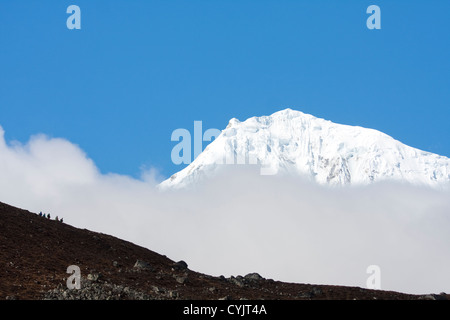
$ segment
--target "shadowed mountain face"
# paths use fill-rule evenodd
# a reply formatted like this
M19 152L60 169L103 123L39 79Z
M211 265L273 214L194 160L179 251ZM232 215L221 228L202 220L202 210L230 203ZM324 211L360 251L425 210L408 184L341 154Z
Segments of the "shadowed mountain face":
M176 263L168 258L144 248L111 236L73 227L64 223L4 204L0 202L0 299L139 299L282 299L443 299L449 297L443 294L424 296L377 290L371 290L354 287L332 286L285 283L263 278L256 273L228 278L210 276L189 270L187 264L180 262ZM81 273L81 289L67 289L67 280L70 274L66 273L67 268L72 265L79 266Z

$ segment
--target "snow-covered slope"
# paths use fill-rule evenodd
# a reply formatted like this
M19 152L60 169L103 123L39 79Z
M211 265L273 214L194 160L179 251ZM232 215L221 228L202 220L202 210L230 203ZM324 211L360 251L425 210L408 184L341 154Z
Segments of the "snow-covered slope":
M233 118L219 136L187 167L160 184L160 188L179 188L191 186L218 173L225 165L240 164L261 164L261 174L284 174L304 176L321 184L337 185L364 184L385 180L394 180L436 187L450 182L450 158L412 148L377 130L338 124L290 109L286 109L275 113L270 116L254 117L242 122Z

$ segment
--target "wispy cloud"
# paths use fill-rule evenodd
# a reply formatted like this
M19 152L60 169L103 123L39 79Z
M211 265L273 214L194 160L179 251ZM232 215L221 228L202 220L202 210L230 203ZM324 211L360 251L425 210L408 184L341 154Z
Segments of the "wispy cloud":
M381 289L418 293L450 291L450 256L447 251L450 238L450 192L390 183L382 183L365 187L330 188L287 177L260 176L255 171L242 166L230 166L226 172L200 186L195 190L160 191L155 186L160 179L153 168L144 168L141 180L118 174L101 174L93 162L79 147L64 139L51 139L43 135L34 136L26 144L6 143L0 127L0 201L38 212L42 210L64 218L66 222L75 226L111 234L149 248L175 260L183 259L196 271L218 275L243 274L256 271L265 277L294 282L352 285L365 287L367 276L366 267L375 264L381 267Z

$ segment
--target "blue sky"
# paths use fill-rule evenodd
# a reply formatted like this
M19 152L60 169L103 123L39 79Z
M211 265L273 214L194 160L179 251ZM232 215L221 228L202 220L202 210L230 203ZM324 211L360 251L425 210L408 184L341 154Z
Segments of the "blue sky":
M203 120L203 128L224 128L232 117L242 120L252 116L267 115L288 107L341 123L378 129L411 146L450 157L450 47L449 0L410 1L316 0L224 0L96 1L1 0L0 7L0 125L5 129L7 141L17 140L25 143L31 135L41 133L66 139L80 146L104 173L113 172L139 177L141 166L158 168L166 178L184 167L171 164L170 152L176 143L170 141L171 132L180 127L193 131L194 120ZM382 30L368 30L366 8L372 4L380 5ZM81 7L81 30L68 30L66 8L72 3Z

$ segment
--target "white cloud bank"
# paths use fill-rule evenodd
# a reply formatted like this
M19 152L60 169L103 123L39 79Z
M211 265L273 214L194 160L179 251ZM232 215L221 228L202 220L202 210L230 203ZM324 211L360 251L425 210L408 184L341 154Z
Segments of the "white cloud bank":
M230 172L211 181L194 191L159 192L155 187L153 171L144 172L142 181L116 174L101 175L94 163L79 147L63 139L50 139L43 135L33 136L27 144L6 143L0 126L0 201L36 212L42 211L64 218L65 222L75 226L114 235L166 255L173 260L185 260L193 270L214 275L233 275L257 272L267 278L292 282L360 286L365 288L367 277L366 270L369 265L381 266L381 289L413 293L450 292L450 192L386 183L363 187L332 189L285 177L259 176L256 170L240 167L230 167Z

